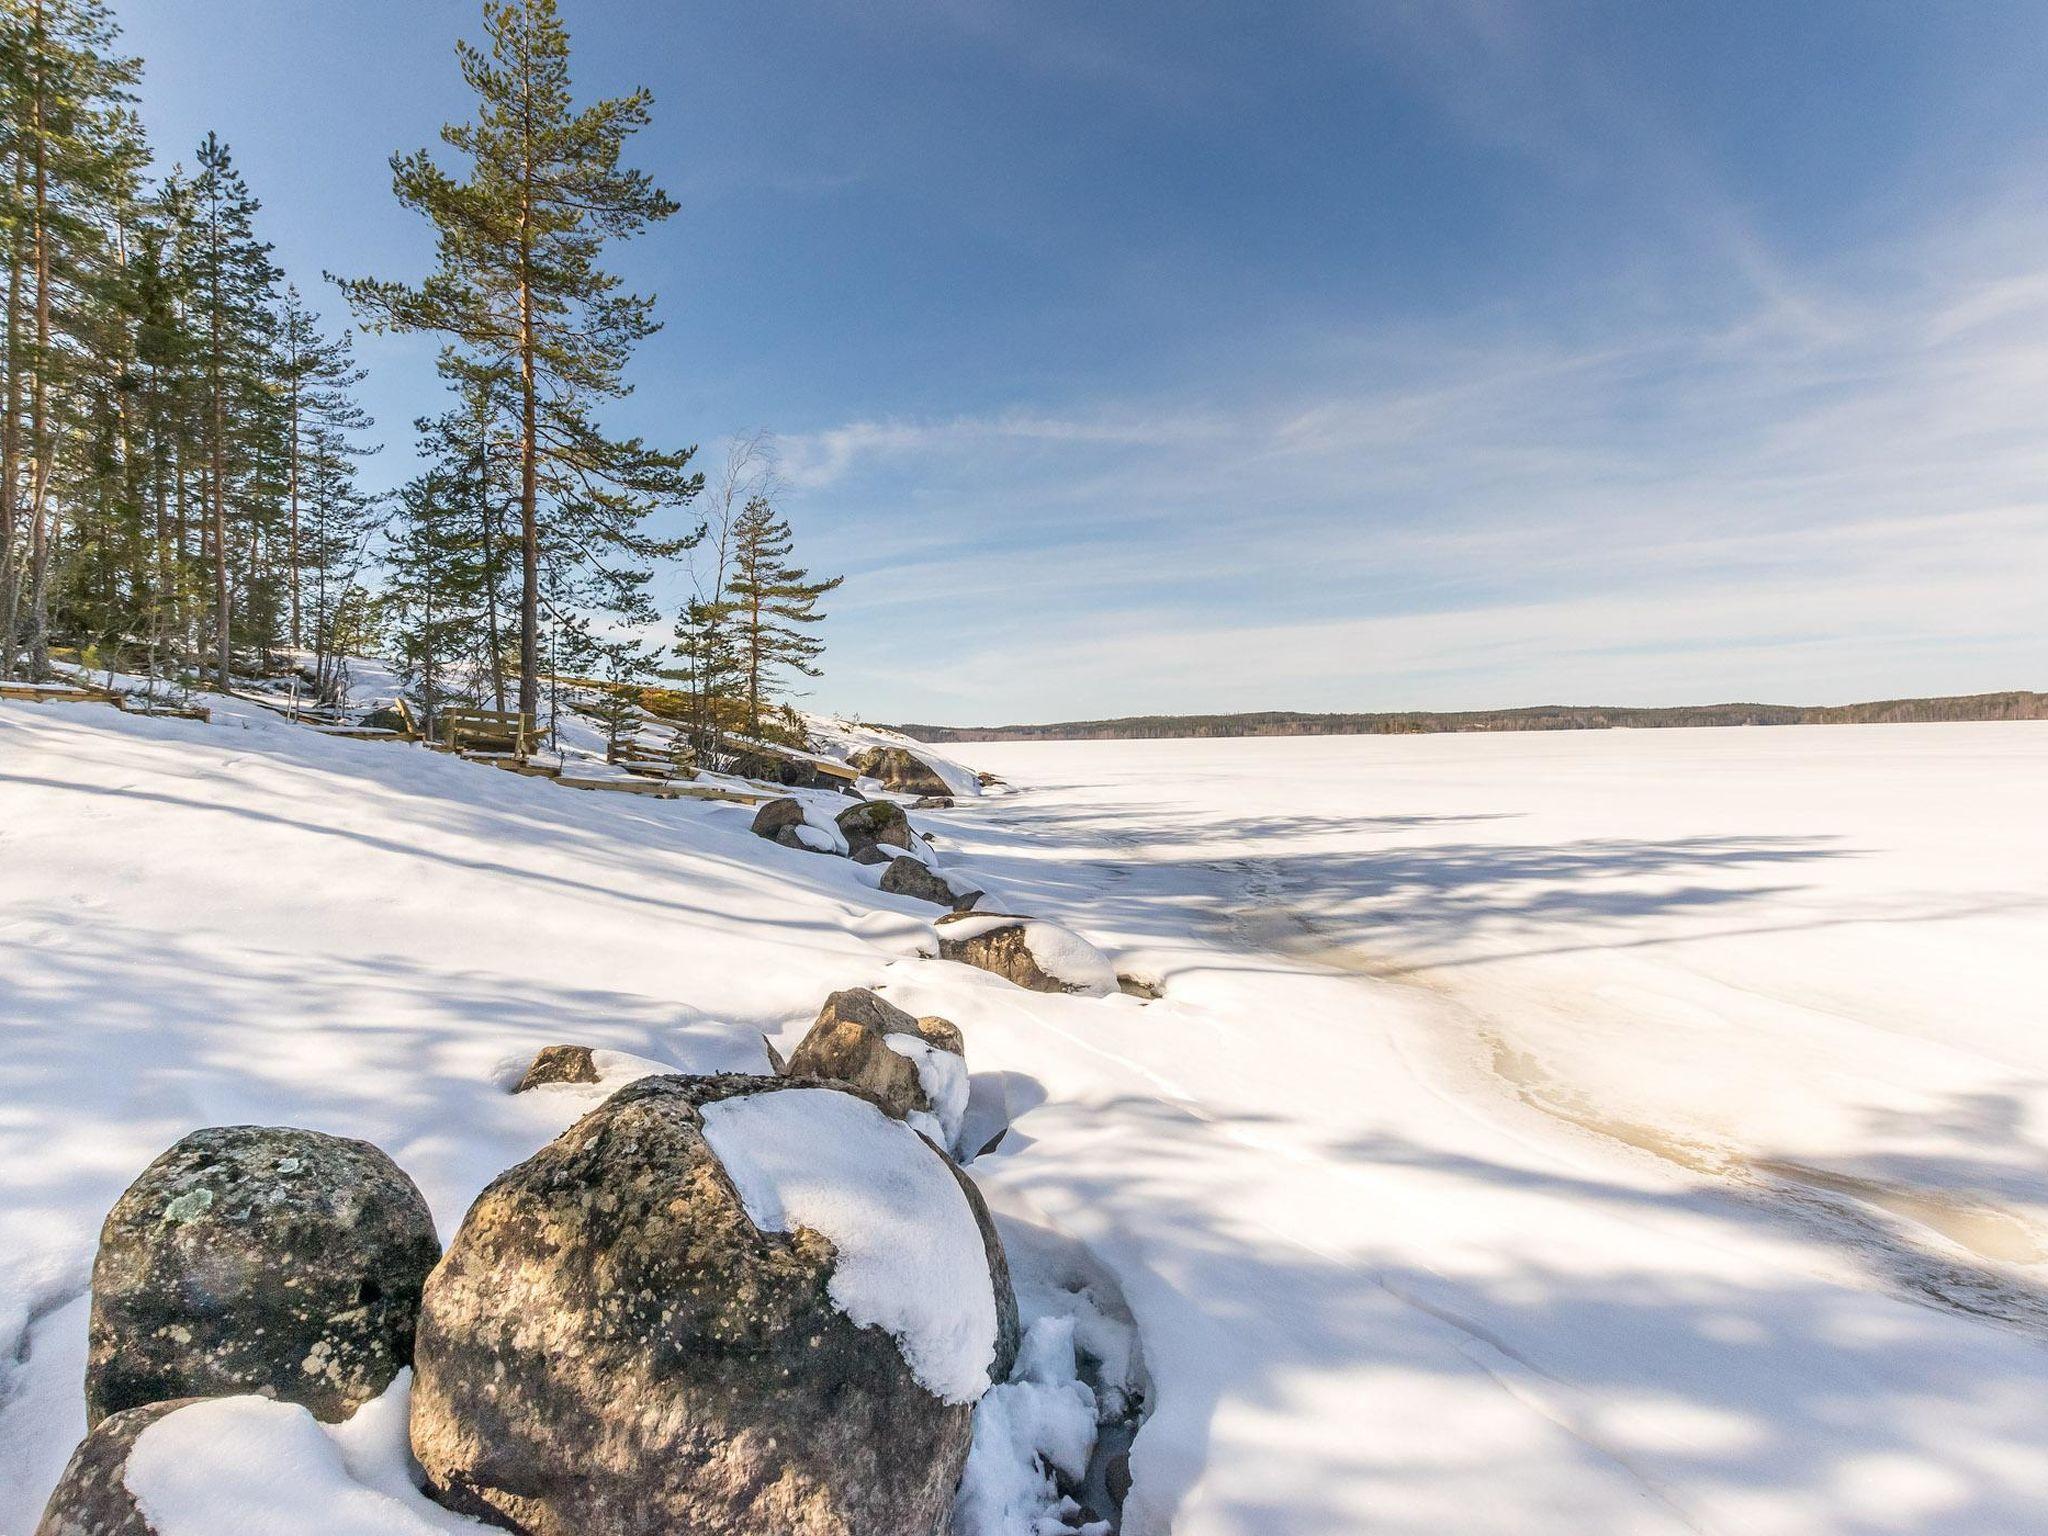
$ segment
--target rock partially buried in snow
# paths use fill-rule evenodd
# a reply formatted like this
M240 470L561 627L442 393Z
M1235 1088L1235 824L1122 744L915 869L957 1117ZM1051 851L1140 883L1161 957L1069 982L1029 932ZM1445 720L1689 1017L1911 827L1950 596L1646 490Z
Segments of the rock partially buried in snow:
M138 1405L185 1397L255 1392L302 1404L322 1419L340 1419L377 1394L410 1362L422 1285L440 1253L432 1217L417 1187L382 1151L367 1143L301 1129L236 1126L194 1131L154 1161L120 1197L103 1227L93 1272L86 1393L88 1424Z
M323 1425L302 1407L246 1395L148 1405L105 1420L76 1450L37 1527L37 1536L224 1536L244 1532L276 1532L299 1536L431 1536L477 1528L428 1502L411 1483L405 1447L405 1388L398 1382L342 1425Z
M891 801L868 801L845 809L836 818L837 827L845 839L851 856L866 861L879 853L884 859L912 851L912 833L902 808Z
M917 858L904 854L891 859L878 888L887 893L904 895L954 909L970 905L981 896L982 892L956 890L950 881Z
M125 1483L126 1466L139 1436L153 1424L198 1399L176 1399L128 1409L100 1421L74 1451L35 1528L34 1536L158 1536Z
M912 1131L853 1093L784 1078L650 1077L623 1089L539 1153L496 1179L475 1202L426 1290L412 1403L411 1442L435 1497L448 1506L538 1536L645 1536L685 1530L736 1536L860 1536L941 1531L967 1451L971 1403L1015 1359L1015 1303L992 1224L970 1182Z
M1030 990L1104 996L1119 990L1116 972L1106 957L1081 937L1058 925L1040 919L992 913L963 912L940 917L936 926L941 958L958 961L992 972Z
M791 847L802 848L807 846L798 830L807 823L801 803L794 798L785 797L768 801L760 806L751 825L754 835Z
M553 1083L594 1084L601 1079L590 1047L575 1045L551 1045L538 1052L517 1085L515 1092L525 1092L540 1086Z
M951 786L933 767L906 748L876 746L854 754L849 760L851 766L865 776L875 779L891 791L922 796L950 796Z
M885 1112L921 1130L949 1152L954 1151L967 1104L969 1084L962 1037L955 1026L940 1017L915 1018L864 988L832 993L809 1031L788 1059L785 1075L847 1082L869 1095Z

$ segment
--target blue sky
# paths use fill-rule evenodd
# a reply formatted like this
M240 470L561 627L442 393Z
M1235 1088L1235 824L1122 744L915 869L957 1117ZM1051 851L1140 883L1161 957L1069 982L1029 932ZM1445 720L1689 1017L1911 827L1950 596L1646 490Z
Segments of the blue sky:
M684 206L616 263L667 318L615 423L714 458L732 432L774 433L802 554L844 573L815 702L879 719L979 723L1163 711L1471 707L1543 702L1820 701L2045 685L2048 648L2048 15L2035 0L1281 1L878 0L760 5L563 0L585 94L649 85L658 99L636 156ZM213 127L234 146L286 267L338 321L320 272L418 275L430 238L390 197L387 160L466 112L451 43L480 31L473 0L120 0L129 43L149 61L142 109L166 163ZM392 438L377 473L403 473L410 417L436 405L430 340L363 338L369 401Z

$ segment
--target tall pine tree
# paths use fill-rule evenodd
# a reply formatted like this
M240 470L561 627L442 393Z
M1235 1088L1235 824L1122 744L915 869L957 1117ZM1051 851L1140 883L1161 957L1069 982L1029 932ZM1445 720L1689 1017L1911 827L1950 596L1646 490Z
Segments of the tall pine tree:
M475 121L445 127L441 138L467 163L461 179L443 170L426 150L393 158L394 186L401 203L424 213L437 229L437 268L418 286L364 279L343 285L360 316L374 328L444 333L469 357L509 379L517 415L519 586L519 708L534 713L539 703L541 610L544 585L613 607L619 579L654 557L679 551L687 541L654 539L642 523L658 505L687 503L702 483L686 469L692 450L668 452L604 434L592 412L629 392L622 374L635 346L658 329L650 299L628 293L598 264L607 244L672 215L676 206L642 173L620 167L625 142L648 121L649 93L643 90L576 110L570 90L568 37L552 0L486 0L486 46L458 45L460 71L479 102ZM544 584L543 559L559 566Z

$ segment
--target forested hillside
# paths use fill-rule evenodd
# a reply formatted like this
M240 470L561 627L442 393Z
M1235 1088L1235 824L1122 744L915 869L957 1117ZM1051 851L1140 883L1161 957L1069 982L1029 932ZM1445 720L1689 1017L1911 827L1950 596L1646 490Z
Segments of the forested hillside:
M1379 735L1482 731L1520 731L1821 724L1909 723L2048 719L2048 693L2013 691L1975 695L1877 701L1834 706L1806 706L1739 703L1659 708L1548 705L1492 711L1325 714L1278 711L1214 715L1156 715L1046 724L967 727L909 724L892 728L927 743L1020 740L1112 740L1272 736Z

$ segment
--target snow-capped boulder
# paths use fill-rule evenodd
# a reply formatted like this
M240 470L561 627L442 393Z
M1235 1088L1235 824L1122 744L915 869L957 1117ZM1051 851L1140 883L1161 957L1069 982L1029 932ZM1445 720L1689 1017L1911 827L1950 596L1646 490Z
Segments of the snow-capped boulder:
M130 1407L182 1397L259 1392L306 1406L321 1419L338 1420L381 1392L411 1360L421 1289L440 1252L431 1214L416 1185L382 1151L365 1142L300 1129L235 1126L194 1131L155 1160L121 1196L104 1223L92 1277L86 1397L89 1425Z
M970 906L981 892L956 889L949 880L915 857L904 853L891 859L880 880L879 889L887 893L907 896L955 909Z
M553 1083L594 1084L601 1079L590 1047L577 1045L552 1045L540 1049L518 1083L515 1092L525 1092L540 1086Z
M961 1032L948 1021L938 1017L916 1018L866 989L849 989L831 994L813 1025L788 1059L785 1075L826 1079L851 1084L870 1096L888 1114L907 1121L950 1152L955 1150L967 1104L969 1084Z
M100 1421L76 1447L35 1528L34 1536L159 1536L127 1486L125 1475L129 1458L142 1432L166 1416L198 1400L189 1398L150 1403L125 1410Z
M132 1409L105 1421L79 1444L37 1527L37 1536L228 1536L241 1531L297 1536L439 1536L459 1531L485 1532L433 1505L412 1484L406 1445L407 1382L402 1377L340 1425L318 1422L301 1406L252 1395L180 1400Z
M850 765L865 776L874 779L890 791L923 796L947 796L952 787L937 770L914 753L903 747L877 746L855 753L849 760Z
M736 1536L829 1536L942 1530L968 1448L972 1402L1015 1360L1015 1303L993 1226L970 1182L914 1132L853 1092L795 1080L725 1076L647 1078L624 1088L541 1151L496 1179L474 1203L425 1292L411 1410L411 1441L434 1497L450 1507L538 1536L647 1536L681 1530Z
M993 913L959 912L938 918L936 927L941 957L985 969L1030 990L1103 996L1118 991L1117 974L1109 961L1098 949L1064 927L1039 919Z
M841 811L836 819L837 828L844 838L851 856L864 862L878 862L913 850L913 834L902 808L890 801L866 801Z

